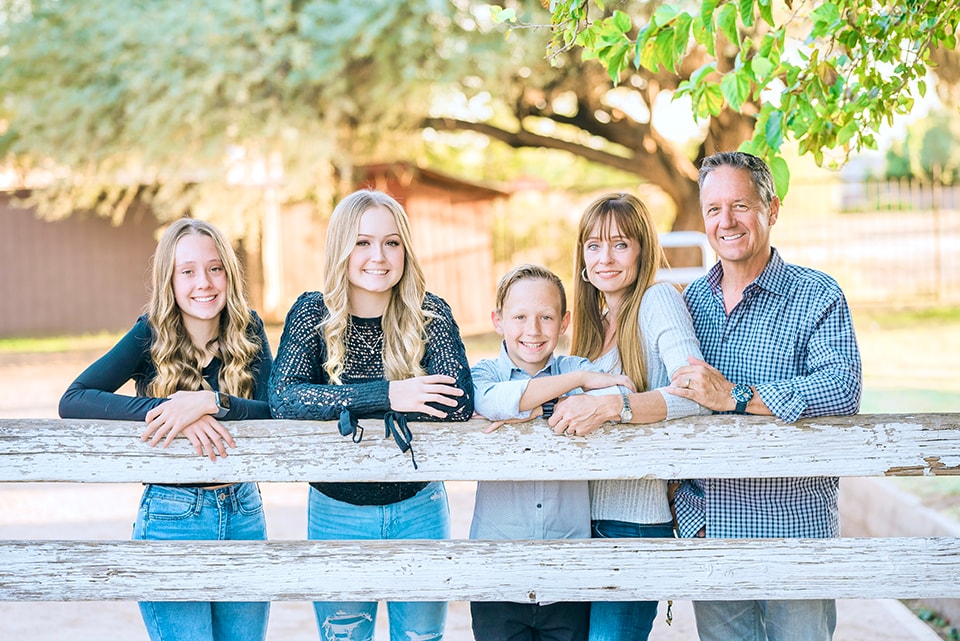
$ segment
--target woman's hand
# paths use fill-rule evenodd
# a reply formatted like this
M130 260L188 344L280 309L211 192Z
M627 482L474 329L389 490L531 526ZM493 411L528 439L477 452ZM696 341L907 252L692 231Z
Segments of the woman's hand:
M439 418L445 418L448 413L436 408L431 407L426 403L433 403L454 408L459 404L456 398L462 396L464 392L453 384L457 381L449 376L436 374L389 382L389 398L391 410L402 412L416 412Z
M230 447L236 447L233 439L227 430L210 415L217 412L215 392L209 391L178 391L171 395L167 401L149 411L146 416L147 427L141 435L141 441L149 441L150 446L157 446L163 439L163 446L167 448L174 438L188 427L209 417L210 422L203 422L210 429L214 429Z
M218 455L224 459L227 455L226 446L235 447L235 443L229 432L212 416L208 414L181 430L182 434L189 440L197 454L201 456L207 456L211 461L215 461Z
M671 384L667 391L672 394L693 400L703 406L715 411L729 411L734 403L730 394L733 384L727 380L719 370L705 362L692 356L688 356L689 365L678 368L672 377Z
M620 396L611 394L598 396L592 395L580 394L561 398L558 402L553 414L548 421L556 434L585 435L595 430L606 422L618 419L622 402Z

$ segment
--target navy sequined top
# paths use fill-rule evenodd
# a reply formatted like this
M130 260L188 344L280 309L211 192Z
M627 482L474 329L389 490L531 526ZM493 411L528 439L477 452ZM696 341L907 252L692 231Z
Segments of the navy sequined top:
M270 379L269 399L272 415L277 419L337 420L344 409L359 418L379 418L390 409L389 382L385 377L382 358L383 334L380 318L351 317L351 329L347 334L347 355L340 385L332 384L323 366L327 353L325 341L319 326L329 313L321 292L308 292L301 295L288 313ZM447 413L446 421L468 421L474 412L473 388L469 365L459 330L448 304L440 297L427 293L422 307L429 316L426 326L426 348L421 364L427 375L442 374L455 378L455 386L464 391L454 407L434 406ZM408 498L424 487L425 483L316 483L310 484L331 498L358 505L384 505ZM418 413L404 413L407 420L420 422L437 421L435 417Z

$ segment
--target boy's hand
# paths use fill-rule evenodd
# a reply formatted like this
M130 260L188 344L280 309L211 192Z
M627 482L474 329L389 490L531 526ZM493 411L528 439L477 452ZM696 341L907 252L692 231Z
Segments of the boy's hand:
M621 386L626 388L631 392L637 392L636 387L633 381L627 376L623 374L612 374L608 373L583 370L582 375L581 388L586 391L615 386Z
M527 422L541 416L542 414L542 406L531 411L530 417L525 418L515 418L491 422L490 425L482 430L483 433L488 434L495 431L505 424L517 424Z

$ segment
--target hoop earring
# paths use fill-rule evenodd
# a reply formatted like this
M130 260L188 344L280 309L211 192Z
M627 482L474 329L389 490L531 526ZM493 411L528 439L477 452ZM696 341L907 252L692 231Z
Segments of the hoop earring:
M587 275L586 268L584 267L581 272L581 279L585 282L590 282L588 277Z

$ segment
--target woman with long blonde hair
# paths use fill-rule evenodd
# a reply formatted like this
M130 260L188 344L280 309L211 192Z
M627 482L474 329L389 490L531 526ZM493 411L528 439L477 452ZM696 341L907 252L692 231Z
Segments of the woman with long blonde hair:
M657 270L666 264L652 217L643 202L631 194L617 193L604 196L591 203L581 217L576 255L571 354L588 358L608 373L625 374L634 382L638 393L600 396L580 395L562 398L549 421L558 434L587 435L604 423L643 424L708 412L692 401L667 393L673 372L688 364L687 356L702 356L689 313L676 287L668 283L656 283ZM648 479L590 482L592 538L673 537L673 522L665 480ZM591 605L590 641L619 641L647 639L657 612L657 602L596 602Z
M59 402L60 417L144 421L146 425L141 438L155 446L162 442L166 448L180 434L189 440L197 454L214 461L236 443L221 421L270 418L266 391L272 359L262 321L246 304L240 262L221 232L207 222L185 218L172 223L162 235L153 259L152 286L147 311L110 351L86 369L69 387ZM146 484L132 538L143 540L264 540L266 532L259 489L255 483L201 484ZM212 602L143 602L139 606L152 641L262 641L265 637L270 603ZM136 397L115 393L129 380L135 381Z
M288 312L270 383L270 405L275 418L339 420L341 432L359 441L363 434L355 419L381 417L403 452L408 452L416 467L408 421L467 421L473 413L472 382L461 335L446 301L426 291L423 272L414 253L407 214L396 200L381 191L359 190L337 203L329 222L325 252L323 291L303 293ZM449 510L444 486L441 482L346 483L311 482L308 510L308 535L311 540L371 539L440 539L449 537ZM378 602L314 603L321 640L372 641ZM391 641L441 638L444 628L447 605L442 602L388 603Z

